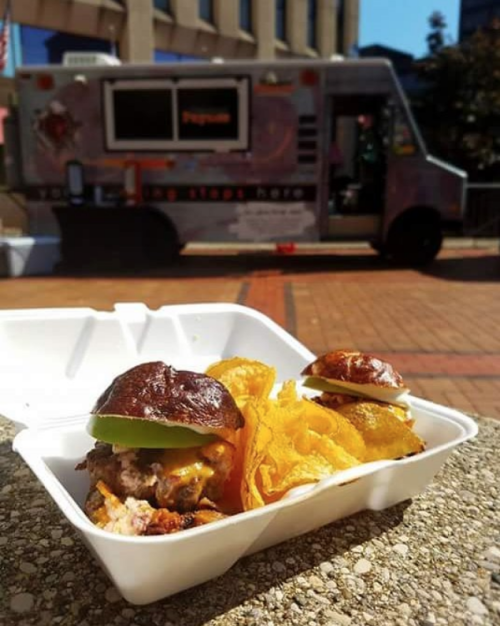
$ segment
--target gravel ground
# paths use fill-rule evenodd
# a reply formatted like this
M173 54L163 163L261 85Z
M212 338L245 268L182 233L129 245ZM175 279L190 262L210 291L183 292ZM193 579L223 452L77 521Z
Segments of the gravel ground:
M22 460L11 451L12 427L0 417L0 625L154 626L249 625L365 626L500 625L500 455L500 422L478 417L481 432L476 440L463 445L454 453L428 490L421 496L381 512L364 512L240 561L224 576L171 598L143 607L130 606L122 599Z

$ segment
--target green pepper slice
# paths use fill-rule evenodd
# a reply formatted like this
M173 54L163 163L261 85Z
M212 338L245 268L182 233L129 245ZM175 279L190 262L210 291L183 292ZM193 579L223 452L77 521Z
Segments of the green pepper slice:
M126 447L137 448L187 448L203 446L217 439L216 435L207 435L196 432L190 428L179 426L170 426L146 420L114 415L97 415L93 414L87 425L87 432L97 440Z

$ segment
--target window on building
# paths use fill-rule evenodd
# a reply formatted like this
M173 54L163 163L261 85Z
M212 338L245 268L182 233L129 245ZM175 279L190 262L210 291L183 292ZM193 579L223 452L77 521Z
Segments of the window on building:
M171 4L170 0L153 0L154 6L157 9L169 14L171 13Z
M154 50L154 62L157 63L180 62L199 61L207 60L202 57L190 55L186 55L173 52L168 52L161 50Z
M21 26L20 41L20 50L22 50L22 65L28 65L61 64L65 52L101 52L114 54L113 45L107 40L100 39L26 26Z
M286 4L287 4L286 0L276 0L276 38L282 41L286 41Z
M317 48L317 0L308 0L308 9L307 32L307 43L310 48L315 49Z
M205 21L212 23L214 22L213 5L213 0L199 0L199 17Z
M248 32L252 32L252 0L240 0L239 11L239 25L241 30Z

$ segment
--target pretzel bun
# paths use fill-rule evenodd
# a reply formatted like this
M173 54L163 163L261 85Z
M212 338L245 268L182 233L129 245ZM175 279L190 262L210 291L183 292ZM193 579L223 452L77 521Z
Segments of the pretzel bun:
M402 399L409 390L400 374L388 363L372 355L351 350L339 350L324 354L311 363L302 371L302 375L310 377L306 382L316 380L321 380L336 387L387 402L392 401L403 404L407 404Z
M222 384L213 378L204 374L187 371L179 371L161 362L149 362L136 366L117 377L99 398L92 411L96 415L112 415L189 428L199 432L215 433L225 430L235 431L244 425L243 416L229 392Z
M321 356L303 370L302 375L316 376L332 380L350 382L363 385L373 385L402 391L407 389L401 376L390 364L372 355L355 351L339 350Z

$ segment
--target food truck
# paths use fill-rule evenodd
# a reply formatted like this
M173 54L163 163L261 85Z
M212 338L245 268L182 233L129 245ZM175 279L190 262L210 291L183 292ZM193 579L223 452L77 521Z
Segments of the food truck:
M445 229L460 226L464 209L466 173L428 154L392 65L385 59L354 59L263 61L214 61L149 65L121 64L105 55L71 53L60 66L24 67L16 71L17 97L6 123L6 164L10 188L25 194L31 236L61 236L63 259L77 263L86 256L115 258L116 263L167 263L188 242L306 242L330 240L365 239L388 258L417 265L431 261L439 251Z

